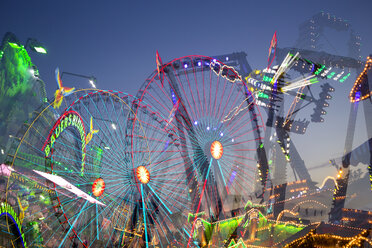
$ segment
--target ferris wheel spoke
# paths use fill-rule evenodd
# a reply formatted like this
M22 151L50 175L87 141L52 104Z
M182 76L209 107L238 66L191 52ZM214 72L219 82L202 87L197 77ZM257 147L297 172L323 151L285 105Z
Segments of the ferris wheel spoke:
M157 198L162 204L167 211L171 214L172 214L172 212L169 208L163 201L159 195L154 191L150 184L148 184L148 186L150 189L154 194ZM168 204L170 203L168 202L167 202Z
M97 113L96 114L100 114L99 115L101 120L103 120L105 127L101 126L100 122L96 121L93 123L96 124L99 129L100 135L102 134L106 137L110 137L109 136L105 131L106 130L108 130L112 137L112 132L111 134L110 129L107 125L105 119L100 112L97 107L93 100L90 97L90 102L94 107ZM91 117L94 119L98 118L95 115L95 113L92 113L92 110L89 110L88 106L85 105L88 104L82 101L81 102L81 106L83 106L88 115L86 118L90 118ZM89 119L85 119L83 116L84 122L89 123ZM98 146L100 146L100 144L94 143ZM112 155L115 159L115 154L113 154ZM95 142L94 139L93 142ZM102 139L101 141L103 141Z
M106 149L106 152L110 154L111 159L115 161L119 164L120 164L119 160L117 160L116 155L112 152L108 152ZM104 130L98 122L94 122L98 127L103 134L103 135L107 136L106 135L103 130ZM97 141L93 140L90 142L93 142L99 147L102 145L95 142ZM85 121L83 122L89 123L89 120L86 119L82 117L82 119ZM86 110L91 117L92 115L92 114L86 107ZM85 108L84 102L83 105Z
M111 130L111 127L108 127L106 118L103 116L101 112L91 98L90 100L93 104L95 109L99 115L99 116L104 124L103 124L109 134L108 134L102 130L104 130L98 122L97 123L104 134L105 137L109 137L111 138L107 140L113 142L111 143L115 149L115 150L120 151L114 155L119 156L119 154L123 155L125 153L119 148L122 147L119 143L116 137ZM106 104L103 104L103 106L106 112L105 112L106 114L110 112L107 109ZM99 99L100 97L101 102L105 102L104 101L101 94L99 94ZM89 108L87 111L88 111L89 114ZM86 104L82 105L85 106L85 105Z
M188 75L185 68L184 69L184 73L189 87L189 91L191 94L191 96L193 100L193 102L191 102L195 105L193 105L196 110L197 115L195 115L195 119L196 119L201 116L200 115L199 110L200 105L196 103L192 89L190 83ZM196 79L195 77L195 83L197 83ZM197 84L196 85L196 89L198 89L197 86ZM198 105L199 107L197 107Z
M217 79L215 80L217 85L216 84L215 91L215 92L213 96L213 111L211 112L213 116L218 116L216 115L217 113L216 114L217 103L218 105L217 100L218 96L219 86L220 77L218 76L216 76ZM212 88L211 90L213 90Z
M198 118L200 118L203 114L203 106L202 102L200 98L199 88L197 80L197 76L195 72L195 68L194 63L190 63L192 64L193 76L195 80L195 83L197 91L198 101L198 105L200 108L201 115L198 111ZM191 90L191 85L190 87L190 92Z
M115 201L113 201L106 205L106 206L101 208L99 215L103 214L105 211L111 207L111 205L115 203ZM78 234L80 234L94 221L96 221L96 217L94 218L92 218L89 223L87 223L85 227L80 230ZM124 197L120 197L120 195L116 196L117 199L121 199L120 202L121 202L125 199L125 195ZM94 208L98 205L94 204L90 204L92 205L88 207L87 210L90 208ZM111 217L114 213L114 211L110 211L111 215L109 218L110 220L111 218ZM122 189L124 186L123 187L119 189L122 190ZM100 233L102 230L101 228L101 230Z
M225 96L223 99L226 99L225 101L220 101L219 109L218 111L217 118L218 120L222 120L222 118L224 115L226 108L229 103L232 91L233 91L234 87L230 87L229 94L228 92L227 99L226 98ZM223 92L223 95L225 95L224 92L225 92L226 84L231 82L227 82L226 78L225 81ZM222 106L224 105L222 112L221 111L221 106Z
M185 106L184 97L186 100L187 106L190 106L191 110L191 112L193 116L189 116L193 119L195 119L196 115L193 108L192 107L186 93L181 80L178 74L175 70L172 64L173 74L174 74L176 79L177 79L177 82L172 82L170 78L170 82L169 82L172 87L172 88L175 87L171 84L179 82L178 83L178 84L181 88L182 92L179 92L178 94L180 94L182 95L178 95L174 88L173 90L174 90L177 96L182 101L179 103ZM182 94L183 93L183 96ZM195 118L192 118L193 117Z
M217 162L221 176L222 177L225 188L226 188L226 186L225 177L221 168L221 166L219 162L219 160L217 160Z

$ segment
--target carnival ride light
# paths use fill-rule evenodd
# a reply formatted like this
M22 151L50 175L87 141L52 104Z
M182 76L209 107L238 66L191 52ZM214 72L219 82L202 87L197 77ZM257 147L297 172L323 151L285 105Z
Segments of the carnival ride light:
M222 142L215 140L217 141L215 141L211 144L211 148L210 149L212 157L217 160L221 158L223 154L223 147L221 143Z
M89 82L93 88L96 88L96 86L93 79L90 79Z
M140 167L137 167L136 172L137 177L139 181L143 184L147 184L150 180L150 174L146 167L142 166L138 166Z
M25 47L27 48L28 46L32 51L43 54L47 54L47 50L46 49L40 42L33 38L28 38L30 39L27 39Z

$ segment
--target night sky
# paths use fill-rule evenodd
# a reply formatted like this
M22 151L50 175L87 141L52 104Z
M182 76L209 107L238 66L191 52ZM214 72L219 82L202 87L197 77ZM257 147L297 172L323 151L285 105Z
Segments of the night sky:
M372 0L349 0L305 1L293 0L261 1L243 0L239 1L207 0L181 1L177 0L137 1L27 1L1 0L0 35L3 36L8 31L13 32L20 40L23 45L30 36L42 42L48 50L48 55L30 54L33 62L38 66L41 78L45 81L48 95L52 96L57 87L54 77L54 71L57 66L59 70L97 77L97 88L106 89L114 89L135 94L145 80L155 69L155 54L158 49L163 62L182 56L194 54L210 56L243 51L248 54L248 60L252 68L263 69L267 64L268 50L273 33L277 31L279 48L293 46L298 37L298 25L321 11L328 12L347 21L362 38L361 55L364 60L372 51ZM335 98L330 103L329 114L323 124L311 124L307 135L292 138L298 142L298 149L309 167L315 166L342 155L349 110L348 95L354 80L350 79L345 84L336 86ZM324 50L335 55L347 55L348 34L331 30L324 34ZM367 140L363 115L361 110L358 117L355 146ZM89 88L87 80L73 77L63 76L64 85L68 87ZM312 171L315 180L319 181L325 176L323 171ZM335 169L327 171L335 175Z

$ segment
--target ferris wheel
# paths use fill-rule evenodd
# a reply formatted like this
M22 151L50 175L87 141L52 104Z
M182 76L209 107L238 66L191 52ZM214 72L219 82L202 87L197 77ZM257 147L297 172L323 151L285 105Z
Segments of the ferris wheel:
M7 199L15 205L20 213L27 242L30 247L41 245L48 247L114 247L118 246L139 247L169 243L176 239L186 239L184 231L181 232L176 224L185 212L189 212L187 203L189 199L179 184L184 184L184 174L177 175L177 168L170 168L167 158L177 162L178 151L171 141L160 153L160 144L156 146L155 140L166 140L169 134L156 126L162 123L161 116L142 103L137 105L135 97L118 91L78 90L64 99L60 109L55 109L50 105L36 114L31 123L26 125L26 130L19 140L14 150L8 158L12 174L8 177L7 190ZM140 114L136 114L137 108L143 109ZM158 121L154 123L155 116Z
M261 170L259 160L259 150L262 145L262 133L264 126L260 112L254 102L253 96L236 70L213 58L202 56L188 56L175 59L163 65L157 53L157 70L145 81L137 95L138 99L147 103L159 112L165 119L163 129L167 131L181 153L184 165L183 172L186 177L188 191L192 202L191 205L192 213L204 212L213 220L218 220L234 207L229 202L230 196L238 195L242 196L240 201L243 202L257 190L257 185L266 180L267 171Z

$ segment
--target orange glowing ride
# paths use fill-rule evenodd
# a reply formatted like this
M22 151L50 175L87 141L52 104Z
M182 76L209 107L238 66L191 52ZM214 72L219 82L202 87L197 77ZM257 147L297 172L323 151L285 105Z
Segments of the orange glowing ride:
M215 140L217 141L214 141L211 145L210 151L213 158L217 160L221 158L223 154L223 147L221 143L222 142Z
M75 89L76 88L73 88L63 87L61 78L58 66L55 71L56 79L57 83L59 88L56 90L55 94L55 98L53 103L53 107L55 108L59 108L61 105L64 97L69 95L73 93Z
M139 166L138 168L137 166L136 173L137 177L139 181L143 184L147 184L150 180L150 174L147 168L143 166Z
M92 191L94 196L98 197L102 195L105 189L105 183L103 179L101 178L97 178L94 182L92 186Z

